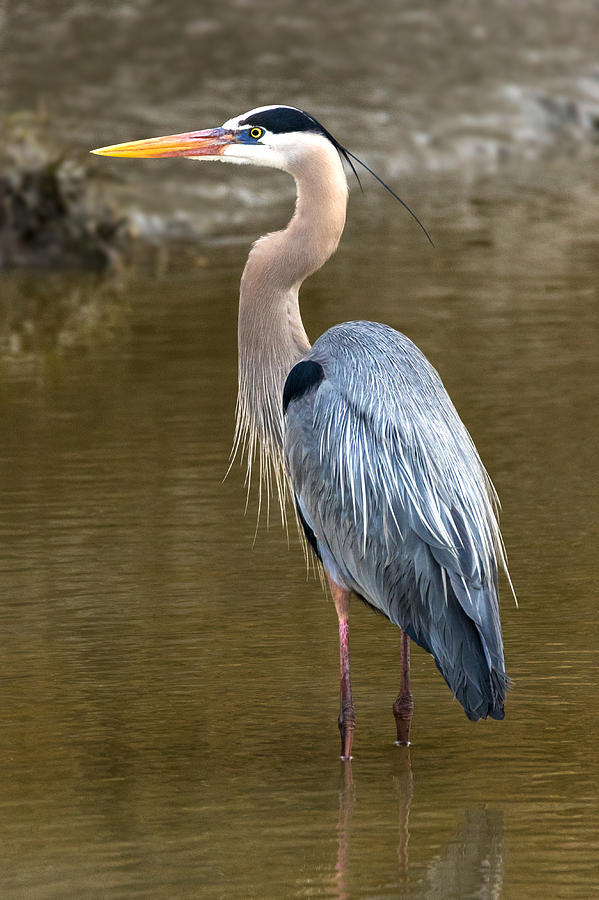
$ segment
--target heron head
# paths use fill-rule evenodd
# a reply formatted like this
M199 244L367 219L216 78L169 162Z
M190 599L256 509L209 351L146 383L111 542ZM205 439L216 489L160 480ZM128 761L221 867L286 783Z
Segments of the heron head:
M151 158L184 157L200 160L208 159L241 164L250 164L272 167L289 171L293 168L294 162L312 147L333 147L342 153L342 148L329 132L307 113L294 107L286 106L267 106L257 108L228 120L220 127L199 131L194 131L108 146L91 151L99 155L118 157Z
M311 115L297 108L283 105L274 105L256 108L228 120L218 128L195 131L102 147L90 152L104 156L146 158L186 157L198 160L215 160L240 164L251 164L281 169L294 175L309 153L313 159L315 150L345 158L360 184L354 162L366 169L410 214L432 244L432 239L421 221L404 201L365 163L340 143Z

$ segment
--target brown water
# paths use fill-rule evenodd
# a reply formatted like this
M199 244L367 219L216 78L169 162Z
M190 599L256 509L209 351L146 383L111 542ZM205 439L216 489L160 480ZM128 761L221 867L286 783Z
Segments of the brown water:
M366 317L388 322L412 337L435 364L475 439L503 500L503 528L521 608L515 608L504 585L502 613L508 669L515 682L504 722L469 723L424 652L412 653L416 710L411 751L395 748L391 706L399 683L398 630L356 603L352 613L352 663L358 724L352 768L338 760L338 651L335 611L305 567L295 535L288 545L276 522L255 532L255 508L244 517L243 473L237 466L223 484L231 442L236 382L236 297L248 243L257 229L279 224L288 212L289 188L282 175L168 164L137 170L126 161L104 161L142 208L173 211L187 192L209 240L178 258L101 283L80 275L11 274L0 279L6 337L0 362L0 637L4 676L0 717L0 895L12 898L428 898L591 898L599 893L599 652L597 618L598 494L599 223L597 161L592 146L534 164L513 163L467 188L451 174L411 176L407 196L435 235L434 252L391 200L373 190L351 198L348 228L338 255L301 292L307 331L314 337L336 321ZM243 42L242 3L201 12L178 4L185 58L177 56L174 14L162 58L159 28L139 24L146 4L97 7L74 2L54 18L27 3L11 12L12 95L25 103L46 85L79 84L69 93L50 93L55 131L81 120L77 141L102 130L98 143L170 129L194 96L205 114L217 86L219 120L263 100L271 78L313 110L326 99L333 116L354 130L360 151L379 111L400 102L391 88L400 73L410 114L425 122L432 106L455 121L462 83L469 85L463 109L484 108L499 83L547 78L550 70L573 84L587 72L594 8L577 3L576 27L531 13L519 23L515 4L491 4L487 28L502 41L468 54L477 4L443 4L459 61L432 24L435 5L380 4L384 43L393 22L399 51L386 69L378 36L359 17L333 57L325 55L314 18L276 20L273 34L295 37L292 51L260 45L265 3ZM430 64L416 81L400 61L419 35L454 74L444 80ZM357 83L322 74L345 66L359 34L364 45L354 56L370 108L356 110L349 101ZM386 175L404 164L391 154L391 126L379 131ZM121 55L123 66L99 80L100 62ZM320 67L300 80L301 51ZM192 57L194 33L209 55ZM509 140L511 120L501 119L501 141ZM215 64L234 67L228 82ZM471 81L477 59L485 78ZM134 134L124 128L137 109ZM146 76L151 63L165 79Z
M405 220L368 221L358 207L338 256L304 290L305 319L314 336L335 321L365 314L395 324L415 338L439 368L493 475L504 502L504 530L521 605L518 611L504 593L503 618L509 670L515 681L504 722L469 724L424 653L412 654L417 708L411 754L395 747L391 705L398 683L398 632L355 604L352 643L358 727L352 773L338 761L336 625L334 611L306 571L295 537L290 550L276 525L254 537L254 514L243 517L243 478L238 468L221 484L230 445L234 399L236 286L245 248L215 247L196 271L130 278L112 334L78 341L66 352L5 357L2 375L1 631L3 667L0 882L4 897L171 897L590 897L599 888L596 568L597 564L597 239L598 215L583 238L574 228L581 204L516 192L492 203L485 193L444 220L435 212L437 251L406 235Z

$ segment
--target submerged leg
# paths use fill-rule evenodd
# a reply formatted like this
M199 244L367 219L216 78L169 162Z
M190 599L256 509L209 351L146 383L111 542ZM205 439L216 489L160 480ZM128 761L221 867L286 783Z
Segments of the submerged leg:
M393 705L393 711L396 722L398 745L409 746L410 742L409 738L414 706L413 696L410 689L410 652L408 635L402 631L401 648L401 684L400 691Z
M341 759L350 760L355 726L355 711L352 698L350 670L349 639L349 625L348 621L350 600L350 592L338 585L329 577L329 583L338 618L339 630L340 660L340 712L338 722L341 738Z

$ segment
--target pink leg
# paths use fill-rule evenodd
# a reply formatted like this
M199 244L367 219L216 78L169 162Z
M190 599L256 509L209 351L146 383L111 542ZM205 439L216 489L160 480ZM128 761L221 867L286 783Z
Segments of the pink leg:
M348 621L350 600L350 592L338 585L329 577L329 584L337 613L339 628L340 660L340 712L338 722L341 738L341 759L350 761L355 725L355 711L352 698L350 670L349 639L349 625Z
M406 633L402 631L401 652L401 684L400 691L393 705L393 712L396 720L397 736L397 745L410 746L410 731L413 714L414 704L413 696L410 689L410 657L409 638Z

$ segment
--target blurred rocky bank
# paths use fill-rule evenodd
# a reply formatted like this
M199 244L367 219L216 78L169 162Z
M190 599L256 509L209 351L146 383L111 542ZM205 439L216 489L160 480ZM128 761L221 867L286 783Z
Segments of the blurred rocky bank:
M49 268L71 266L93 269L111 268L128 254L131 237L127 217L120 214L99 196L89 170L80 161L45 143L41 137L42 129L35 117L18 116L5 122L0 150L0 268Z
M112 272L131 261L136 251L155 247L162 242L191 236L191 228L181 216L170 221L155 215L149 216L122 210L107 183L101 183L92 163L53 145L44 138L43 122L36 115L18 115L4 122L0 144L0 270L73 268L82 270Z

